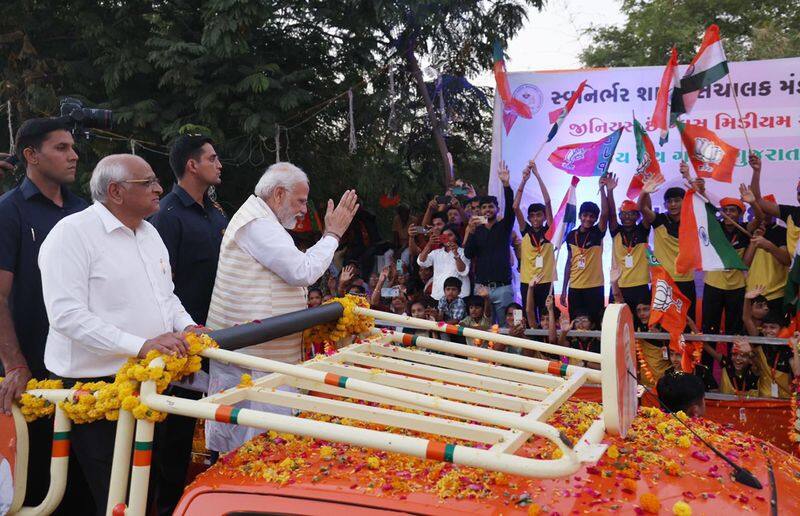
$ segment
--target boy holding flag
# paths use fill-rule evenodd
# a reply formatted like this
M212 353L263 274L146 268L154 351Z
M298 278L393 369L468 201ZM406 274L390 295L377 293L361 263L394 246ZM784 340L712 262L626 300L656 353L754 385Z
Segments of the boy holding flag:
M574 320L576 313L587 314L592 322L599 326L604 305L604 275L602 265L602 251L603 239L607 229L608 209L606 198L606 177L600 177L600 187L602 210L593 202L582 202L579 211L579 226L568 233L565 239L568 251L561 296L561 303L568 306L570 318Z
M634 314L639 303L649 303L651 297L649 288L650 278L647 255L650 226L646 221L639 222L640 215L638 204L627 199L620 205L619 220L615 214L616 208L613 191L617 185L618 179L612 174L607 178L606 185L608 205L606 209L609 214L609 231L612 237L612 254L614 262L620 271L618 283L622 296Z
M546 233L553 223L553 216L551 202L548 191L536 167L535 163L532 159L522 173L522 180L517 190L513 206L520 229L523 236L520 251L520 288L523 307L527 308L528 289L534 278L541 274L542 281L530 287L534 289L533 295L536 307L544 307L546 299L550 295L555 271L554 246L547 237ZM525 186L530 177L531 173L535 176L541 190L544 203L531 203L527 209L527 220L523 215L520 204ZM537 312L536 323L541 319Z

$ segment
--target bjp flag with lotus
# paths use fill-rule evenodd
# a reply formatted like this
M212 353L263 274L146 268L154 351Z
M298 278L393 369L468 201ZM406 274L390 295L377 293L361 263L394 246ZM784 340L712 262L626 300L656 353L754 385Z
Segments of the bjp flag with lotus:
M682 336L687 324L688 314L691 304L688 298L681 292L673 279L651 252L648 249L647 254L650 267L652 290L650 318L648 325L652 327L658 325L670 334L670 350L674 353L682 354L681 366L684 372L692 372L699 357L699 351L703 348L701 343L686 343Z

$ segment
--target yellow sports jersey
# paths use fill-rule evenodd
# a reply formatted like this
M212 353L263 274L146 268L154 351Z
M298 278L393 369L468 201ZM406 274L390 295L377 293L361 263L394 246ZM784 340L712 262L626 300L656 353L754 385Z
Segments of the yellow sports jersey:
M642 224L636 224L630 231L626 231L621 224L611 231L612 239L612 250L615 261L621 273L618 282L619 287L625 288L650 284L649 266L646 253L648 246L649 229L645 228Z
M710 271L706 273L704 281L707 285L723 290L733 290L745 287L746 283L745 275L745 271L733 269L732 270ZM750 237L738 229L728 230L726 226L722 224L723 231L729 241L741 258L749 245Z
M548 229L547 225L542 226L539 230L535 230L528 224L525 229L524 235L522 239L520 255L520 283L530 283L537 274L542 273L542 283L547 283L553 281L555 277L554 245L544 236Z
M674 221L664 213L658 213L655 219L651 225L654 232L654 253L656 258L675 281L694 281L694 272L690 271L684 274L678 274L675 269L675 264L679 249L678 238L680 223Z
M784 294L784 288L787 280L789 267L780 263L770 252L760 248L755 251L746 281L747 290L751 290L760 285L765 287L764 295L767 300L782 298ZM779 248L787 248L787 229L774 224L765 231L764 238Z
M570 254L570 287L578 289L583 288L591 288L604 285L604 277L602 265L602 244L604 233L596 225L582 234L578 228L568 234L566 240Z
M761 373L759 377L759 395L762 397L772 397L773 391L772 383L777 384L777 397L782 398L789 398L792 391L791 383L792 379L790 362L792 355L791 349L787 346L763 345L765 346L756 346L755 355L755 362Z
M786 242L787 248L791 256L794 256L798 240L800 237L800 206L779 205L779 218L785 222L787 226Z

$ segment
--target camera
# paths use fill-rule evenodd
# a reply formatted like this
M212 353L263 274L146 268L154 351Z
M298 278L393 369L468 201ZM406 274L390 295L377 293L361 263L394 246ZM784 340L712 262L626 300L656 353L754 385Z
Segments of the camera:
M112 110L85 108L80 100L69 97L64 97L60 103L60 116L66 119L73 127L73 132L78 131L84 131L91 128L104 129L110 129L112 126Z

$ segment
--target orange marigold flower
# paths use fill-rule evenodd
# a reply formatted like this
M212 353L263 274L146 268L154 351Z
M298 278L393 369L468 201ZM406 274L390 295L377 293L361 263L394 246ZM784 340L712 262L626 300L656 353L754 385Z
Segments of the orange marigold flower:
M661 504L657 496L650 493L645 493L640 496L639 501L641 507L645 512L653 514L658 514L661 507Z

